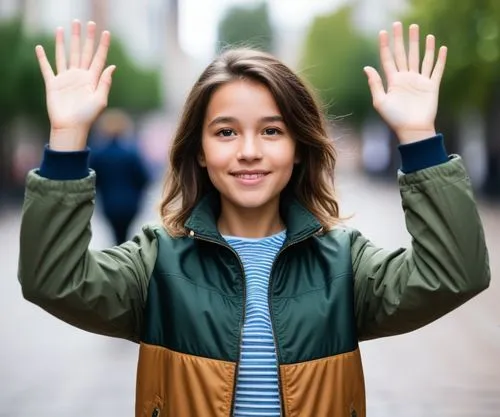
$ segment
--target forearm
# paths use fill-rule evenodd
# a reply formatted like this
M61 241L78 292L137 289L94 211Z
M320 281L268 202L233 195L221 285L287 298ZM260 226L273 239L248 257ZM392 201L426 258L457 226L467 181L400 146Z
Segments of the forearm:
M83 168L74 166L75 172L66 172L61 168L70 164L67 158L75 163L74 156L48 152L40 170L60 178L56 180L41 177L34 171L28 175L21 227L19 277L25 298L65 321L88 331L135 340L140 332L143 303L146 296L147 284L155 260L156 240L153 232L138 235L135 240L118 247L103 251L90 251L91 230L90 223L93 214L95 193L95 174L87 172L87 176L81 179L68 179L68 174L82 173ZM82 165L86 164L87 159L80 156Z
M468 174L460 157L456 156L445 164L407 175L400 175L399 179L403 206L407 228L413 239L413 260L423 280L428 276L434 276L439 282L440 287L451 293L462 293L466 297L471 296L485 288L489 280L488 255L481 221Z
M360 338L367 339L404 333L421 327L444 315L468 300L488 286L490 277L487 252L482 225L477 210L469 180L461 159L455 157L448 162L409 174L399 174L399 180L407 228L412 238L412 244L409 249L390 252L375 247L360 235L355 238L353 248L358 329Z
M75 298L75 289L82 291L82 283L86 278L86 273L90 259L88 249L91 238L90 222L93 212L94 186L94 176L74 181L56 181L40 177L36 172L29 172L27 179L26 190L21 222L19 268L18 274L25 298L47 309L59 317L64 316L64 304ZM78 301L72 305L76 310L83 310L82 301Z

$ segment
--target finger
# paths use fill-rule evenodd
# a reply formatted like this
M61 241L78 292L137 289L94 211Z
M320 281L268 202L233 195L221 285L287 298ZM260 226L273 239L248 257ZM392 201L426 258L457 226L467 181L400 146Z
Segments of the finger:
M393 73L398 72L390 49L389 42L389 34L385 31L380 31L379 36L380 61L386 77L388 81Z
M56 51L56 65L57 73L65 72L67 68L66 59L66 55L64 43L64 30L62 27L58 27L56 31L56 43L55 47Z
M54 75L52 68L48 60L45 52L43 47L41 45L37 45L35 48L35 52L37 57L41 72L44 81L46 85L48 82Z
M96 91L98 97L103 106L107 105L109 93L111 87L112 81L112 76L117 66L111 65L104 70L101 75L99 81Z
M415 24L411 24L409 28L409 54L408 56L409 70L415 72L420 73L420 64L419 41L419 26Z
M447 47L443 46L439 49L437 61L431 76L431 79L440 82L442 78L444 71L446 62L447 54Z
M92 61L94 50L96 24L91 21L87 23L86 38L84 45L83 51L80 64L80 67L84 69L88 69Z
M70 46L70 68L78 68L80 64L80 42L81 26L79 20L74 20L72 24L72 30Z
M430 77L432 72L435 56L435 39L433 35L427 35L426 40L426 45L424 58L422 64L421 74L427 77Z
M98 48L90 66L90 70L94 73L96 84L99 80L102 72L106 63L107 56L109 48L110 42L110 34L108 31L104 31L101 36L100 42Z
M374 107L377 107L378 105L383 99L385 95L385 91L382 80L378 72L372 67L364 67L364 71L367 76L370 90Z
M394 54L396 65L399 71L408 71L407 59L404 44L403 27L400 22L395 22L393 25L394 50Z

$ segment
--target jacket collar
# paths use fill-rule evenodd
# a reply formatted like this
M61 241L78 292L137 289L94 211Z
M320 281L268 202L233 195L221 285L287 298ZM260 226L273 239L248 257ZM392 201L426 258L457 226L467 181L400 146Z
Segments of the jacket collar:
M303 239L316 233L321 230L321 225L317 218L308 210L294 197L282 197L280 204L281 215L285 223L287 230L287 241L291 242ZM190 216L184 226L192 233L203 236L210 239L223 240L217 228L217 222L220 211L220 195L216 192L212 192L203 197L193 210Z

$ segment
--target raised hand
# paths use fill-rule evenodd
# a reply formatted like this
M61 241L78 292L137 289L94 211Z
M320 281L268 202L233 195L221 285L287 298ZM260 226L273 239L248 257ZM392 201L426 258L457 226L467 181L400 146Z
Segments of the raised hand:
M397 22L393 24L393 51L391 51L388 32L382 30L379 35L380 59L387 83L385 88L378 72L373 67L364 67L367 76L374 107L390 127L397 135L401 143L411 143L435 135L435 120L438 104L439 87L445 67L447 48L443 46L439 50L437 61L435 57L435 39L433 35L427 35L426 40L424 59L420 63L419 44L419 26L414 24L409 27L409 40L408 55L406 54L403 37L403 28L401 23Z
M47 109L51 127L50 147L55 150L70 151L85 149L88 133L93 123L107 105L112 76L115 66L111 65L105 68L110 41L110 32L104 31L101 36L99 45L94 55L94 46L96 27L94 22L87 23L87 35L82 49L81 44L81 27L80 22L75 20L72 24L72 30L70 46L69 63L66 58L63 28L58 28L56 32L56 75L53 70L42 46L37 45L35 50L45 84Z

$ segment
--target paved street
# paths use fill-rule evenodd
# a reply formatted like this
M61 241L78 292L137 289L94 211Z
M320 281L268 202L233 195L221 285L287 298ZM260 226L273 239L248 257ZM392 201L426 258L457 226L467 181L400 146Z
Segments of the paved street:
M75 329L53 318L35 306L23 300L16 277L19 221L17 209L0 216L0 262L1 267L0 294L1 315L0 320L0 417L90 417L133 416L135 374L137 347L131 343L92 335ZM494 280L489 290L449 315L423 329L407 335L362 344L366 379L369 417L500 417L500 207L482 205L481 210L489 246ZM345 168L338 179L339 193L344 214L356 214L350 223L359 228L377 244L392 248L408 244L398 192L394 184L370 181ZM97 215L94 221L93 247L99 248L110 244L110 235ZM151 203L136 224L156 218ZM155 189L149 200L154 203L157 195Z

